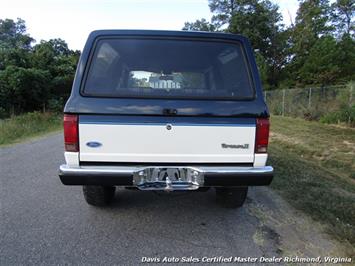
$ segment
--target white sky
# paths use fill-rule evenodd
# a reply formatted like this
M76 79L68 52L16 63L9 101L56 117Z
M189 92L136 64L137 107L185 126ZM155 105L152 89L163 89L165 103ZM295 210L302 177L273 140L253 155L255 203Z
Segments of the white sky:
M61 38L65 40L71 49L82 49L88 35L92 30L101 29L153 29L180 30L186 21L194 21L201 18L210 19L212 15L209 10L207 0L64 0L60 1L56 0L0 0L0 19L10 18L15 20L18 17L25 19L28 33L38 42L42 39L47 40L54 38ZM288 10L294 20L298 5L297 0L272 0L280 5L280 9L284 17L285 24L290 24L290 18Z

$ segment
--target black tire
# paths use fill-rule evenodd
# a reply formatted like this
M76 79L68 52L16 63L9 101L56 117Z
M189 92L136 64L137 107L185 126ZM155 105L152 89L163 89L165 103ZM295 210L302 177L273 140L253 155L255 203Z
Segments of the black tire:
M97 206L101 206L100 207L109 205L112 201L114 197L115 191L115 187L95 186L83 186L83 191L84 197L86 201L89 205Z
M233 187L229 188L227 187L216 187L216 199L217 203L224 207L231 208L236 208L241 207L244 203L246 199L248 190L248 187Z
M205 192L209 191L210 187L200 187L195 191L200 192Z

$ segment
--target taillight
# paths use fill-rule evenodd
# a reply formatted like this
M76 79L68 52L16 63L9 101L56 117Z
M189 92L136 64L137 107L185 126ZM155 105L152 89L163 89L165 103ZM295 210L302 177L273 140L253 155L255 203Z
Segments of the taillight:
M76 115L65 114L63 123L64 127L64 137L65 151L74 152L78 152L79 150L78 121L78 116Z
M255 151L257 153L266 153L267 151L269 135L269 126L270 128L269 119L267 118L257 118L256 121L256 132Z

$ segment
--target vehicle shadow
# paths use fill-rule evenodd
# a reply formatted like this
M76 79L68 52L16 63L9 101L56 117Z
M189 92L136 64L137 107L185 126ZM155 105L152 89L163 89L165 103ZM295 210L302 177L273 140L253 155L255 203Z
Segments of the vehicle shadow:
M179 255L179 251L193 249L207 254L207 250L212 248L219 254L228 256L237 250L239 255L244 250L247 255L247 250L252 249L255 254L256 245L253 241L253 235L259 224L258 220L249 214L246 207L235 209L230 209L219 206L215 201L215 194L214 189L204 192L180 192L158 193L150 191L139 191L123 189L119 189L116 193L115 201L107 208L91 208L91 214L99 218L100 224L105 222L105 231L110 238L118 231L124 230L125 234L129 234L151 246L151 248L144 246L143 250L155 250L167 254L171 254L171 246L178 250L172 254ZM90 219L91 226L95 226L95 219ZM245 206L249 205L251 200L247 199Z
M185 214L191 211L193 214L197 211L202 212L205 210L209 212L213 211L219 213L231 213L229 212L238 213L243 209L236 209L226 208L217 204L215 200L215 190L212 188L205 192L199 191L174 191L170 192L160 191L145 191L126 189L119 188L121 189L116 190L115 198L111 205L107 209L120 211L134 209L137 211L145 211L149 210L152 212L163 210L169 210L169 212L174 212L178 213L182 210Z

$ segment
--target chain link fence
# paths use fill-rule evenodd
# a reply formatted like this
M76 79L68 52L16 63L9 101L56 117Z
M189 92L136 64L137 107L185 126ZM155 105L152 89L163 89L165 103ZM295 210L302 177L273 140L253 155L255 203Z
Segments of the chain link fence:
M302 89L288 89L268 91L264 91L264 96L269 108L271 114L285 116L300 117L311 120L318 120L328 114L334 112L338 112L345 108L351 108L355 103L355 82L353 82L343 86L321 87L313 87ZM353 118L349 117L349 122Z

